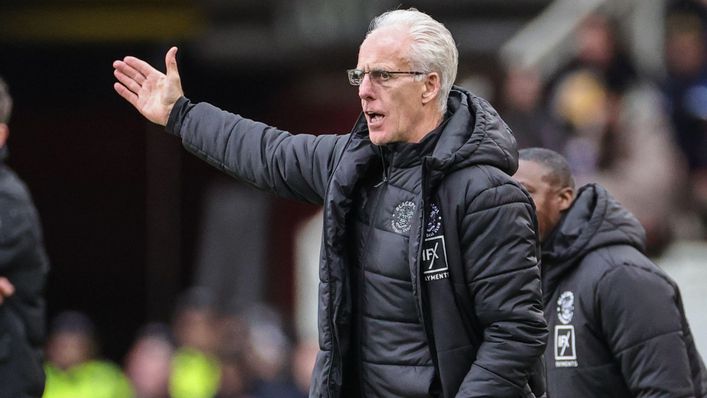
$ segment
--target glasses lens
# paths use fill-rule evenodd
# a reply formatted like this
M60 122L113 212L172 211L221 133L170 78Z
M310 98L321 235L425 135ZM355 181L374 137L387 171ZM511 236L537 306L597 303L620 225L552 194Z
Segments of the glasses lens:
M347 71L350 84L355 85L355 86L360 85L362 81L365 74L365 72L361 70L357 69L351 69Z

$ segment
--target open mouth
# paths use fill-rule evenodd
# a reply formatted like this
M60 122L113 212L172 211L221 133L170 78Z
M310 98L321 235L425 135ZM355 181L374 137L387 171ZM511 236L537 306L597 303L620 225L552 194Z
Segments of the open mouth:
M384 117L384 115L380 113L374 112L366 112L369 122L373 124L380 123Z

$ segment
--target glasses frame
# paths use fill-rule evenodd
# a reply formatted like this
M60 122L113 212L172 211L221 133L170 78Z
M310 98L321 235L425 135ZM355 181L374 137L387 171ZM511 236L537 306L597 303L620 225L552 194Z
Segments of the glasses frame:
M369 74L372 81L378 83L385 82L397 75L413 75L417 76L426 74L428 72L412 71L391 71L380 69L375 69L367 71L359 69L348 69L347 74L349 82L352 86L359 86L361 85L366 74ZM355 74L360 74L360 79L355 78Z

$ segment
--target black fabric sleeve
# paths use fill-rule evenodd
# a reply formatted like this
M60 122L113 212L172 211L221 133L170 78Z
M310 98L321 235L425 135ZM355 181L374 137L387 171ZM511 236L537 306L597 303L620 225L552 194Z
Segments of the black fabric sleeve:
M536 240L536 228L532 205L527 195L515 184L509 182L486 189L475 197L469 206L462 226L468 289L473 299L476 316L483 330L483 339L478 349L477 358L465 378L457 397L520 397L527 382L529 373L544 351L547 337L547 325L543 314L540 273Z
M662 276L653 271L637 266L625 264L616 266L599 280L596 290L596 300L597 315L601 319L603 333L608 344L621 369L626 383L635 397L673 396L685 397L693 395L690 366L683 328L684 319L678 304L677 290Z
M182 96L176 103L170 115L166 128L169 133L180 137L185 148L217 168L256 187L273 192L281 196L317 204L322 203L329 177L333 170L336 160L348 137L347 135L328 135L292 134L259 122L253 121L225 111L206 103L194 104Z

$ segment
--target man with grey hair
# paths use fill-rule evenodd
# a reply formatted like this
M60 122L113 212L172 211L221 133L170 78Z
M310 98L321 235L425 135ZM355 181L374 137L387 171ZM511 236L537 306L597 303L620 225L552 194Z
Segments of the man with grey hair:
M44 316L44 303L42 293L48 269L48 261L44 250L40 223L38 215L26 186L4 162L8 154L6 143L9 135L9 123L12 107L12 100L6 83L0 77L0 387L0 398L29 397L41 398L44 387L44 376L41 351L45 333Z
M173 47L166 54L166 75L133 56L114 62L115 90L149 120L166 127L168 132L181 138L186 148L216 167L240 179L282 196L324 205L324 226L320 260L319 337L320 350L312 378L310 397L533 397L529 380L544 348L547 333L542 311L535 220L530 198L511 177L517 166L516 142L503 121L486 101L454 85L457 67L457 49L449 30L426 14L410 9L387 12L375 18L359 50L357 67L348 71L349 82L357 88L363 111L350 134L341 135L296 135L229 113L205 103L193 103L183 96Z

